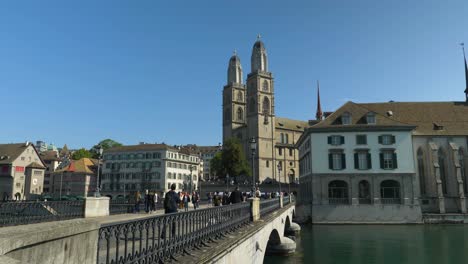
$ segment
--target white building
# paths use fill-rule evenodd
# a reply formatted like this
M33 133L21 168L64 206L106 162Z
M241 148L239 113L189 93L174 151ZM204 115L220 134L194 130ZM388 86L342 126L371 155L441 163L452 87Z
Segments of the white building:
M172 183L176 184L176 191L190 191L197 190L198 186L198 174L200 170L200 160L199 156L188 148L183 148L173 147L163 144L141 144L137 145L125 146L112 148L105 151L103 155L104 160L103 164L101 182L102 193L111 197L124 196L139 191L143 194L146 189L160 193L168 191Z
M412 144L412 132L416 126L393 120L387 116L371 111L366 108L352 102L348 102L321 122L307 129L298 142L300 166L300 203L308 213L308 217L312 217L312 222L401 222L421 222L421 210L419 204L419 190L415 173Z

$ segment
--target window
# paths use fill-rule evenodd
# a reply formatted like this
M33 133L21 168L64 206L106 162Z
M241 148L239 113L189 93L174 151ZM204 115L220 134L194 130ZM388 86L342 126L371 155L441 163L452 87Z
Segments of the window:
M440 174L440 179L441 181L443 194L447 194L447 189L446 170L446 161L445 156L446 158L445 152L440 148L438 151L438 159Z
M242 108L239 107L237 110L237 119L240 121L244 120L243 119L243 112Z
M241 102L243 101L243 94L240 90L238 93L237 100Z
M369 124L374 124L376 123L375 114L373 113L368 113L366 116L366 123Z
M342 114L341 119L343 125L350 125L351 123L351 114L347 112L346 112Z
M283 145L285 141L284 134L284 133L280 133L280 143L283 143Z
M333 153L329 153L329 169L334 170L341 170L346 168L345 154L341 152L331 152Z
M397 181L393 180L385 180L380 183L381 198L382 204L399 204L401 203L400 194L400 185Z
M267 159L266 163L266 167L269 168L269 161Z
M347 204L349 203L348 192L348 185L345 181L337 180L333 180L335 181L331 181L328 185L328 191L329 203L332 204Z
M397 156L394 150L385 150L380 153L380 161L381 169L396 169L397 167Z
M421 195L425 195L426 194L425 181L424 154L421 148L419 148L417 152L418 172L419 179L420 193Z
M270 112L270 102L268 98L269 97L264 97L263 101L263 105L262 110L263 108L263 114L268 115Z
M356 135L356 144L359 145L363 145L367 144L367 139L366 135Z
M109 169L111 168L111 163L106 163L106 168Z
M288 134L285 134L285 143L288 144L289 142L289 138Z
M330 136L328 136L328 144L333 145L341 145L345 143L345 141L344 136L334 135Z
M359 151L354 154L355 169L364 170L370 169L372 168L371 164L371 154L367 151Z
M172 173L168 172L168 179L171 179L172 177Z
M395 143L395 136L391 135L382 135L378 137L378 143L384 145L390 145Z
M293 156L293 149L289 149L289 156Z
M279 156L283 155L282 154L282 148L277 149L279 150Z
M371 204L370 187L369 181L363 180L361 181L360 181L358 185L359 189L359 204Z
M269 86L268 81L264 80L263 85L263 91L269 91Z

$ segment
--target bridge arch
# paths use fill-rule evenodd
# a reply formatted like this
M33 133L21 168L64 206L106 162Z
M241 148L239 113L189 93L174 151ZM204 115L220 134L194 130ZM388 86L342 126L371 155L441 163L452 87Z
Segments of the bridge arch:
M281 244L281 237L277 229L273 229L270 233L269 239L268 240L266 248L266 252L267 254L271 252L272 251L272 247L276 246L280 244Z

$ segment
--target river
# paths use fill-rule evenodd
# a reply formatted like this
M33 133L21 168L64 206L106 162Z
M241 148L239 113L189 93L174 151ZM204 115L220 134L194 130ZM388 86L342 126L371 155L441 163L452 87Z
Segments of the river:
M387 264L409 263L414 264L435 264L468 263L468 226L460 225L311 225L302 227L301 234L296 240L297 248L294 254L286 257L270 256L265 257L264 263L269 264L313 263L320 264L370 264L374 263Z

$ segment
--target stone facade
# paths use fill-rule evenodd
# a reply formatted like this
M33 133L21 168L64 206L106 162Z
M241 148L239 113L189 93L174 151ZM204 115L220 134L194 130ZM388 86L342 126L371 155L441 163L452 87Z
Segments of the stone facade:
M275 91L273 74L268 71L268 59L265 44L258 39L254 44L251 59L251 72L247 76L247 82L243 84L243 72L239 57L235 53L229 60L227 84L223 88L223 141L236 136L242 144L248 161L252 164L252 154L249 143L252 138L257 142L257 148L253 160L256 180L261 182L275 180L288 183L298 181L298 152L294 145L308 126L308 122L276 117L275 112ZM281 162L281 171L277 166Z

